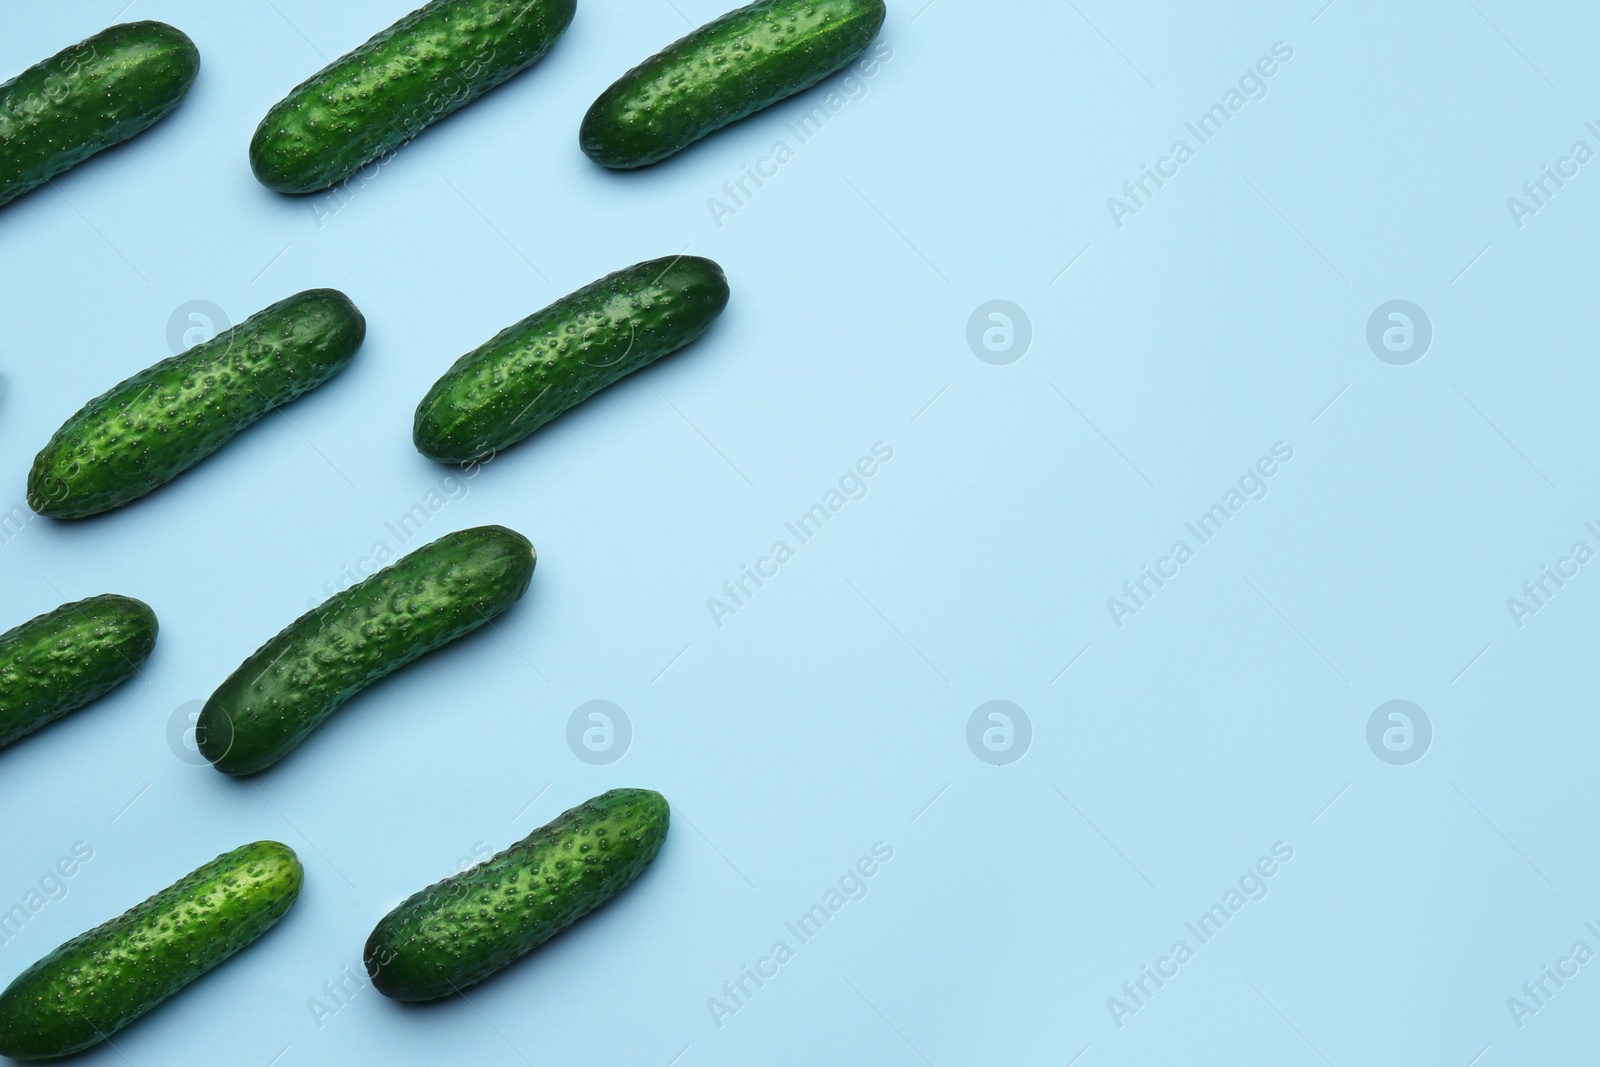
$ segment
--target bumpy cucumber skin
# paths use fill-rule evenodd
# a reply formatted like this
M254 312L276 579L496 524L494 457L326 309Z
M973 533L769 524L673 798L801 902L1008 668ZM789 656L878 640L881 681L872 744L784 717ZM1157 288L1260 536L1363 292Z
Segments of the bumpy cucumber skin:
M474 462L519 441L570 408L631 373L694 341L709 328L727 304L729 291L724 271L711 260L688 255L643 262L598 280L508 328L457 361L423 398L414 418L414 441L420 453L443 462Z
M303 868L292 849L273 841L258 841L222 855L114 919L63 944L17 977L0 995L0 1054L17 1059L49 1059L70 1054L98 1044L261 937L286 913L298 897L303 881Z
M28 479L28 504L38 513L65 520L94 516L140 498L203 460L256 421L330 379L349 363L365 336L365 319L345 295L329 288L298 293L267 308L220 335L141 371L85 405L57 431L35 460Z
M67 604L0 634L0 749L99 698L134 675L153 649L159 625L153 610L139 599L107 594Z
M195 729L198 748L218 770L235 776L256 773L278 762L341 706L367 686L430 652L487 624L521 598L529 586L536 562L534 548L525 536L493 524L452 533L426 545L306 613L249 657L216 691L203 708Z
M519 959L616 895L643 873L660 851L668 830L670 808L661 794L645 789L615 789L575 807L480 865L414 894L383 918L367 940L363 960L376 989L401 1001L431 1001L477 983Z
M576 0L432 0L304 82L270 110L252 137L249 154L252 168L260 183L281 193L313 193L339 183L436 122L533 65L552 48L574 18Z
M883 0L759 0L712 21L637 66L604 91L585 114L580 130L580 147L594 162L612 169L632 169L661 161L721 128L813 86L862 55L887 16Z
M0 206L13 200L107 148L127 140L151 126L177 107L197 76L201 59L193 42L178 29L160 22L145 21L115 25L33 66L0 87Z

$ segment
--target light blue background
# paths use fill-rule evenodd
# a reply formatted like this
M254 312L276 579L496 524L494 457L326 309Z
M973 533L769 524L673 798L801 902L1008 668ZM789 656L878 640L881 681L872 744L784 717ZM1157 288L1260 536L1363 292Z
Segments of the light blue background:
M122 591L156 607L163 634L140 680L0 755L1 906L17 901L78 840L95 856L0 954L0 979L239 842L279 837L306 861L305 895L276 932L82 1063L881 1064L1553 1064L1593 1053L1600 963L1591 962L1519 1030L1505 1003L1600 922L1594 564L1519 629L1505 603L1600 520L1594 417L1599 161L1517 228L1505 203L1600 120L1592 8L1489 0L1206 5L895 0L881 37L894 56L743 208L717 225L706 205L827 90L772 109L645 173L602 172L574 144L585 106L625 68L724 9L727 0L583 0L571 31L540 66L424 135L343 200L279 198L253 181L244 148L260 115L298 81L407 11L412 0L137 1L119 17L167 19L195 38L205 65L187 102L156 129L0 211L1 509L21 500L30 457L84 400L165 354L169 317L190 299L213 300L235 321L301 288L337 286L367 313L369 339L348 372L147 500L83 525L34 520L0 546L0 630L80 596ZM541 555L531 594L497 625L374 688L272 772L239 783L175 757L165 727L357 561L448 473L411 448L413 406L449 362L505 325L612 269L684 249L722 262L735 296L713 333L498 458L426 526L426 537L492 521L526 532ZM656 786L675 806L671 840L643 883L555 944L462 998L417 1009L361 989L319 1027L307 1002L350 968L376 919L411 892L604 788ZM1120 630L1105 604L1279 440L1295 458ZM895 458L721 629L705 603L880 440ZM1295 858L1120 1029L1106 1006L1255 862L1281 840ZM1280 40L1294 58L1121 229L1105 205ZM706 1005L879 840L895 857L721 1029ZM117 3L7 4L0 70L9 75L118 19ZM590 767L566 747L567 716L593 698L626 708L636 736L619 763ZM1423 306L1436 332L1425 359L1392 367L1366 347L1368 315L1397 297ZM1022 760L996 769L967 748L967 717L991 698L1025 708L1035 736ZM1032 350L1008 367L980 362L964 340L972 310L997 297L1026 309ZM1367 718L1388 699L1416 701L1435 729L1424 759L1392 767L1367 748Z

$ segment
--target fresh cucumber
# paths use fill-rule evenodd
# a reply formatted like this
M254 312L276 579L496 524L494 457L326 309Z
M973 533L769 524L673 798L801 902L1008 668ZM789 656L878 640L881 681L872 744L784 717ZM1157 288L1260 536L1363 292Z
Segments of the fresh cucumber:
M145 495L203 460L253 423L334 376L350 362L365 334L365 319L344 294L330 288L301 292L269 307L214 338L141 371L85 405L60 428L36 458L28 478L28 503L36 512L58 518L80 518L99 514Z
M817 84L861 55L882 25L887 11L882 0L759 0L713 20L627 72L592 104L580 127L580 148L595 162L615 170L636 168L663 160L713 132Z
M645 789L614 789L570 810L483 863L414 894L381 920L365 943L364 962L375 987L386 996L403 1001L426 1001L449 995L489 977L535 949L620 892L641 875L659 853L669 828L669 805L659 793Z
M442 462L474 462L525 438L547 422L625 376L692 342L707 330L728 303L727 279L718 264L700 257L678 256L644 262L602 278L506 329L475 350L460 358L423 398L414 418L414 442L421 453Z
M312 76L271 109L255 131L249 153L251 166L261 184L282 193L314 193L339 183L440 120L534 64L552 48L574 18L576 0L433 0Z
M107 594L63 605L0 635L0 748L94 701L134 675L151 652L158 633L158 620L149 605L129 597Z
M411 553L305 614L255 652L219 687L203 707L196 726L197 747L218 770L237 776L255 773L278 762L349 699L384 676L430 652L489 623L519 599L528 588L536 562L532 544L520 534L501 526L482 526L449 534Z
M175 109L197 77L201 58L193 42L178 29L160 22L144 21L113 26L33 66L0 87L0 205L9 202L107 148L127 140L151 126Z
M304 871L293 850L275 841L259 841L225 853L114 919L63 944L19 975L0 995L0 1054L17 1059L45 1059L68 1055L101 1042L261 937L290 909L301 889Z

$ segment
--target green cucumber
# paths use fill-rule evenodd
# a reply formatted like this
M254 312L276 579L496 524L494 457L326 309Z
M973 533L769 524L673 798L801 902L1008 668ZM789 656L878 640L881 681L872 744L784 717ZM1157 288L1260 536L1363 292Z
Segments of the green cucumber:
M0 635L0 748L94 701L133 676L151 652L158 633L158 620L149 605L129 597L107 594L63 605Z
M0 1054L17 1059L46 1059L68 1055L100 1043L261 937L290 909L301 889L304 871L293 850L275 841L259 841L225 853L114 919L63 944L19 975L0 995Z
M887 15L882 0L759 0L708 23L627 72L595 101L581 122L580 147L595 162L612 169L634 169L665 159L713 132L813 86L862 55Z
M354 695L400 667L487 624L521 598L530 584L536 557L530 541L514 531L493 524L451 533L413 552L306 613L251 655L215 692L201 710L196 729L198 750L219 770L232 775L249 775L277 763Z
M115 25L33 66L0 87L0 206L18 197L103 150L136 136L175 109L195 80L201 63L197 48L183 32L161 22L143 21Z
M376 989L401 1001L425 1001L447 996L482 980L510 965L615 896L641 875L659 853L668 831L670 808L660 793L645 789L614 789L570 810L482 864L430 886L404 901L381 920L365 944L364 963Z
M349 363L365 335L365 319L344 294L330 288L302 292L270 306L230 330L136 374L85 405L60 428L36 458L28 478L28 504L38 513L58 518L79 518L96 515L143 496L202 461L256 421L333 377Z
M592 283L506 329L475 350L460 358L423 398L414 418L414 441L420 453L442 462L465 463L479 460L522 439L567 410L629 374L692 342L707 330L728 303L727 279L718 264L700 257L678 256L643 262Z
M347 179L431 125L533 65L551 49L573 20L576 0L433 0L310 77L270 110L255 132L248 151L252 168L259 182L280 193L318 192Z

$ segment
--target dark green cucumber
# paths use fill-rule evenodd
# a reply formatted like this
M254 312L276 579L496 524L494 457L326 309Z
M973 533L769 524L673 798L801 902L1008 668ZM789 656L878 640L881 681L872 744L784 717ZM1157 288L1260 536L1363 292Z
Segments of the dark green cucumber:
M386 996L403 1001L425 1001L443 997L481 981L521 958L615 896L641 875L659 853L668 831L670 808L660 793L645 789L614 789L570 810L478 866L428 887L400 904L380 921L365 944L364 962L375 987Z
M103 150L136 136L175 109L195 80L201 63L197 48L183 32L161 22L143 21L113 26L33 66L0 87L0 205L9 202Z
M108 594L68 603L0 635L0 748L96 700L134 675L153 649L158 630L157 618L149 606L135 598Z
M519 441L570 408L631 373L692 342L707 330L725 307L730 293L724 273L716 263L699 257L681 256L643 262L598 280L508 328L457 361L423 398L414 419L414 442L421 453L439 461L461 463L476 461Z
M87 404L60 428L36 458L28 478L28 503L36 512L58 518L83 518L109 510L145 495L200 462L259 419L330 379L349 363L365 335L365 319L344 294L330 288L302 292L270 306L234 328L137 373Z
M634 169L665 159L716 130L813 86L862 55L887 15L883 0L759 0L710 22L627 72L592 104L580 127L580 148L595 162L613 169Z
M252 169L262 184L283 194L321 191L351 177L367 164L405 143L426 128L536 63L552 48L574 18L576 0L433 0L303 82L269 111L253 135L249 152Z
M261 937L291 908L303 883L303 869L293 850L274 841L259 841L225 853L114 919L63 944L17 977L0 995L0 1054L17 1059L47 1059L71 1054L101 1042Z
M200 751L218 770L235 775L251 774L277 763L341 706L366 687L426 654L491 622L525 594L535 567L535 551L526 537L504 527L491 525L451 533L421 548L306 613L249 657L211 696L197 720L196 739Z

